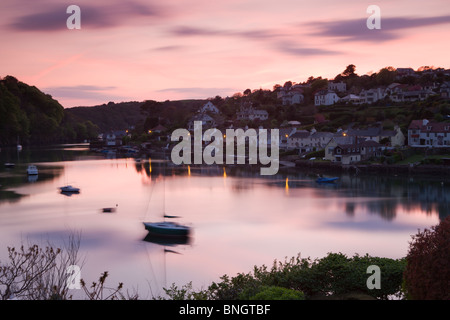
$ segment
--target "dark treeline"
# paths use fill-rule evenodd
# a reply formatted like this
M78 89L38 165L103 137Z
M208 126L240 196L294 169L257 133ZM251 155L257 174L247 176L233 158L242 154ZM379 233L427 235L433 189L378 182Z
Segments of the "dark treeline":
M42 92L37 88L19 81L12 76L7 76L0 80L0 146L14 145L18 143L23 144L42 144L72 142L77 142L93 138L98 135L98 127L90 121L78 121L73 116L66 112L62 105L51 96Z

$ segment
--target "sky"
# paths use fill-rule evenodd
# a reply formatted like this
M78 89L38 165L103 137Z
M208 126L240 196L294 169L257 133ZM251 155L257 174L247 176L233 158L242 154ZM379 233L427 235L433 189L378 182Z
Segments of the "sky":
M319 1L287 0L268 1L264 0L107 0L88 1L84 0L0 0L0 78L10 75L51 95L66 108L78 106L91 106L111 102L155 100L204 99L218 95L224 97L249 89L272 89L275 84L283 84L287 81L302 82L311 76L332 79L350 64L355 64L357 74L369 74L387 66L417 68L424 66L450 68L450 3L446 0L378 0L374 1L354 0L323 0ZM381 29L368 29L367 22L374 13L366 11L371 4L380 8ZM80 29L68 29L67 24L73 13L66 10L71 4L80 7Z

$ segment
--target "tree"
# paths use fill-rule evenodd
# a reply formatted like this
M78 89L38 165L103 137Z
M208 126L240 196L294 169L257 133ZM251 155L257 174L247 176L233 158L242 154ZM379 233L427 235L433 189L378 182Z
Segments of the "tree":
M320 90L325 89L328 87L328 81L327 79L317 78L316 81L315 79L311 85L311 88L312 92L316 92Z
M388 85L394 82L397 73L394 67L387 67L382 69L377 73L376 77L376 81L378 85Z
M406 259L407 263L406 269L404 275L406 289L408 298L418 300L450 300L450 267L449 263L450 259L450 216L443 220L437 225L416 234L412 239Z
M356 76L355 69L356 71L356 66L352 64L351 64L346 67L346 69L340 74L344 77L352 77Z

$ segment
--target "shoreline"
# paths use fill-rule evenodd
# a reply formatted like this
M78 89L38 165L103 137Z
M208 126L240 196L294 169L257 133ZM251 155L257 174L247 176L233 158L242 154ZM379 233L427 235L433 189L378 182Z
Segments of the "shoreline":
M295 164L295 168L305 168L330 171L335 172L346 172L367 173L413 173L413 174L450 175L450 165L437 165L423 164L415 165L377 164L356 164L346 165L330 162L320 162L304 160L298 160L292 161L291 162Z

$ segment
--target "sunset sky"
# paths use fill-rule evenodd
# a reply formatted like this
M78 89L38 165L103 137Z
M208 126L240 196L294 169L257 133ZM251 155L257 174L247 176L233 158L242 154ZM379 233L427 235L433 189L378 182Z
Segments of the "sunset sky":
M448 0L379 0L375 1L337 0L310 1L298 0L169 0L163 1L145 0L96 0L62 0L0 0L0 77L11 75L50 94L65 107L97 105L113 101L171 100L220 96L225 97L248 89L272 89L274 84L283 84L287 81L303 82L310 76L332 79L350 64L356 65L356 74L376 72L385 66L418 68L425 65L450 68L450 6ZM68 5L77 4L81 9L81 30L69 30L66 25ZM366 11L369 5L378 5L381 10L381 30L369 30L365 24L370 15Z

